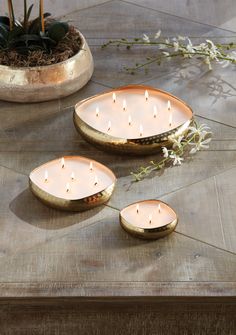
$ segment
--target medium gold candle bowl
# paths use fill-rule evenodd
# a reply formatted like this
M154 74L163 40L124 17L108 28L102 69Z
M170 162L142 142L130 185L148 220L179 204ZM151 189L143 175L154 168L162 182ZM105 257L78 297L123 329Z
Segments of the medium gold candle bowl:
M108 91L86 99L76 104L74 114L74 123L76 128L83 138L100 149L119 153L141 155L154 153L163 146L168 146L171 144L170 137L176 137L185 133L193 118L193 113L190 107L178 98L164 91L147 86L141 85L130 85ZM151 109L155 103L162 105L156 111L153 117ZM142 105L136 100L145 99L145 94L149 94L145 101ZM124 117L129 122L130 127L124 124ZM168 123L170 116L172 124ZM171 107L167 108L167 102ZM138 125L140 130L140 135L138 132ZM126 108L126 101L125 96L128 102ZM112 101L112 97L117 100ZM122 100L123 102L123 111L122 108ZM142 134L141 129L144 129ZM129 100L131 101L129 106Z
M116 182L116 178L111 170L99 162L80 156L66 156L49 162L48 162L35 169L30 173L29 180L29 186L32 192L41 202L50 207L67 211L84 211L104 204L109 200L114 190Z
M88 45L83 35L80 32L81 43L80 50L77 54L65 61L55 64L47 66L27 67L13 67L0 65L0 100L12 101L25 103L29 103L52 100L67 96L75 92L84 86L92 76L94 68L93 58Z

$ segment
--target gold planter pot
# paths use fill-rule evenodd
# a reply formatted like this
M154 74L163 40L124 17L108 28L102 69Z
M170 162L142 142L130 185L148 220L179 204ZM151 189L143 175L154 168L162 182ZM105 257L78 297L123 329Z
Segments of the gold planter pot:
M90 79L93 73L94 67L93 58L88 45L83 35L80 32L81 44L81 49L76 55L63 62L47 66L31 67L21 67L19 68L0 65L0 100L28 103L53 100L67 96L81 89Z

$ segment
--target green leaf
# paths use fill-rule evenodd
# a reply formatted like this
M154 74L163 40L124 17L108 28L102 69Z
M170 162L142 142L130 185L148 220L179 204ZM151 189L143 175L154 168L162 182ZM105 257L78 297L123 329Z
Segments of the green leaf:
M16 37L21 35L24 34L24 30L23 27L17 27L19 26L15 27L14 27L12 31L9 32L9 35L8 40L11 40L16 38Z
M34 4L32 4L29 8L27 14L27 20L29 20L31 14Z
M29 33L37 34L38 33L41 31L41 27L40 18L36 18L36 19L32 21L29 27ZM46 18L52 15L49 13L44 13L44 18Z
M0 24L0 31L1 35L5 38L3 39L7 39L9 32L5 25L4 24Z
M9 27L10 25L10 21L8 17L4 16L0 16L0 24L3 24Z
M59 22L54 22L47 28L48 35L51 39L57 42L58 42L64 38L67 33L69 28L67 24Z

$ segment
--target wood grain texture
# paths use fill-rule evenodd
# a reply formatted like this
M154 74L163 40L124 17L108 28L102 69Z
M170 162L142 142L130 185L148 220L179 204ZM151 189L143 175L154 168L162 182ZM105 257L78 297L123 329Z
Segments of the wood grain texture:
M216 68L210 73L196 62L186 63L175 61L152 67L147 75L141 72L134 76L124 73L123 66L145 58L147 54L142 48L130 50L111 48L102 51L99 44L111 37L131 37L140 36L144 33L154 33L161 27L164 36L172 35L215 36L214 41L219 41L219 36L223 36L229 41L230 32L199 23L203 17L209 15L209 23L219 25L231 19L234 13L228 9L221 18L221 4L216 3L214 23L213 12L200 16L201 1L189 1L182 16L178 18L180 7L172 0L162 3L146 0L139 4L115 0L100 4L96 0L86 4L99 4L67 15L64 19L71 19L83 32L92 46L96 66L93 78L82 90L67 98L47 103L33 104L20 104L0 102L0 317L0 334L125 334L193 334L234 335L236 327L236 230L235 226L236 214L235 200L236 194L236 146L235 79L233 68ZM146 83L166 90L182 98L193 107L197 120L210 126L213 133L213 140L209 150L198 153L192 160L188 160L180 167L168 168L162 173L155 174L139 183L132 183L131 171L153 159L158 159L158 154L146 157L117 156L100 151L83 141L76 131L72 122L73 106L78 101L113 87L130 83ZM110 167L118 177L117 187L111 200L106 206L83 213L64 213L45 207L28 191L28 175L32 169L51 159L69 154L90 157ZM118 215L120 209L132 202L149 198L159 198L173 206L180 218L176 231L168 237L157 241L141 241L130 236L120 228ZM155 5L155 10L143 7ZM196 18L196 22L189 21L189 17ZM170 15L170 8L176 15ZM78 6L85 6L83 1Z
M160 334L177 335L181 334L185 335L192 334L199 335L203 334L222 335L234 335L234 331L236 326L235 313L235 304L210 303L203 305L196 303L195 304L183 303L178 304L166 302L160 304L156 303L125 303L116 302L115 304L110 302L100 303L81 303L74 301L64 299L58 301L43 303L24 302L5 305L0 306L0 317L2 334L15 334L19 335L32 334L60 334L64 335L71 334L97 334L110 335L112 328L112 333L117 335L130 334ZM23 318L19 306L23 309ZM10 318L11 324L7 324Z
M206 1L202 0L194 1L196 0L184 0L180 1L176 0L167 1L155 0L128 0L128 2L138 5L150 8L152 9L170 14L176 15L180 17L210 25L221 27L224 27L232 31L236 30L235 22L230 23L232 19L236 17L236 9L235 4L233 0L228 0L224 3L220 0L210 0Z

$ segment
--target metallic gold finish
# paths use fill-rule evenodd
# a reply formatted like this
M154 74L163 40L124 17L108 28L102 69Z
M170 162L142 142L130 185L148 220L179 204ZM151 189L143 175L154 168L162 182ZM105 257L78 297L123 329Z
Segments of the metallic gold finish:
M94 68L93 58L90 50L84 37L80 32L81 42L81 49L76 55L63 62L47 66L29 67L19 67L19 68L0 65L0 100L12 101L28 103L51 100L61 98L69 95L75 92L84 86L92 76Z
M123 211L127 209L127 208L136 204L139 204L143 202L151 200L147 200L146 200L144 201L134 203L121 210L119 215L120 221L120 223L123 229L128 233L136 237L149 240L150 239L158 239L164 237L168 235L174 231L178 223L178 219L177 215L171 207L165 203L159 200L152 200L151 201L155 201L159 204L164 204L169 207L169 210L173 211L174 217L173 221L172 221L165 225L160 227L154 228L141 228L136 226L124 219L123 215Z
M128 85L111 90L94 96L86 99L76 104L74 114L74 124L77 130L85 140L99 148L106 151L115 152L122 154L126 154L143 155L148 154L155 153L164 146L171 146L170 135L172 138L186 133L187 128L191 123L193 119L193 113L191 108L184 102L178 98L166 92L149 86L139 85ZM78 110L80 106L89 101L101 95L114 92L131 89L136 89L140 89L153 91L160 92L166 94L167 98L172 97L180 102L188 109L190 117L184 124L171 130L167 130L166 132L153 136L132 139L128 139L115 137L107 133L102 132L92 127L82 120L79 115Z
M88 210L101 205L105 204L110 198L114 190L116 182L116 178L113 172L109 168L97 162L96 163L103 167L112 178L112 183L106 188L85 198L77 199L70 200L55 196L47 192L33 182L31 176L36 170L41 168L42 166L37 168L30 173L29 180L29 185L30 189L35 196L42 202L46 205L53 208L66 211L79 211L77 212ZM66 156L65 159L70 157L72 156ZM57 161L59 160L54 160ZM44 164L45 165L48 163Z

